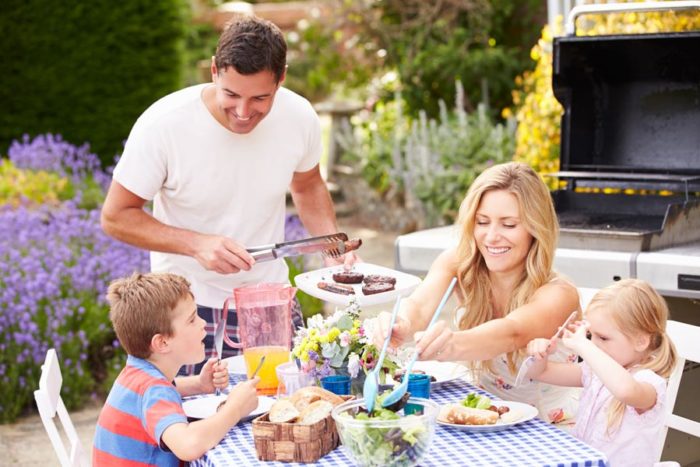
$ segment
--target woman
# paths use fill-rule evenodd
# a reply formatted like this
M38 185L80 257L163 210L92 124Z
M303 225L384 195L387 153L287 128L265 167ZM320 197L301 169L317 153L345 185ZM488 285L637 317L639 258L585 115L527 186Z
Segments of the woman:
M392 334L392 342L395 346L407 341L415 334L416 348L422 360L467 361L483 388L503 399L527 402L536 406L545 420L557 422L570 417L575 409L575 395L569 388L559 388L539 383L527 383L515 388L514 380L527 345L533 338L553 336L572 311L580 309L577 290L572 284L558 277L551 269L558 235L558 224L549 191L538 175L528 165L513 162L494 166L484 171L472 184L460 208L458 223L461 227L461 238L457 247L443 252L432 265L425 279L409 297L403 300ZM454 331L443 321L439 321L427 332L415 332L425 330L445 290L453 277L458 277L457 296L460 306L456 315L459 331ZM382 312L379 317L379 339L387 335L391 314ZM566 360L576 358L560 352L559 359Z

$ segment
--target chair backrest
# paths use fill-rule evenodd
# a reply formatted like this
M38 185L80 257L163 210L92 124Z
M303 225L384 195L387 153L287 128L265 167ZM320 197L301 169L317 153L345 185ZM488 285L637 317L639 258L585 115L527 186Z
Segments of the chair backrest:
M41 419L62 467L82 467L89 466L89 462L67 411L60 396L60 392L62 384L62 377L57 355L55 349L49 349L42 369L38 390L34 391L34 395ZM59 433L55 418L57 414L68 441L69 447L67 448Z
M667 325L667 333L676 347L679 356L678 361L669 379L667 388L666 397L667 416L665 426L660 441L659 454L663 450L668 427L700 438L700 423L673 413L674 408L686 360L700 364L700 327L684 323L668 320Z

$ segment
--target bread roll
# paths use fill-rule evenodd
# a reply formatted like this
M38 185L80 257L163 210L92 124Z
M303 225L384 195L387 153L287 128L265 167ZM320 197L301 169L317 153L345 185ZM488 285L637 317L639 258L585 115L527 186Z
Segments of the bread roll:
M300 414L299 410L294 406L290 400L286 399L278 399L271 407L269 413L269 418L270 422L288 423L292 422L298 418Z
M490 410L471 408L456 403L442 407L438 419L444 422L463 425L490 425L494 424L498 421L499 417L498 413Z
M333 408L333 404L325 400L317 400L309 405L299 413L298 423L303 424L313 424L327 417L331 412Z
M318 386L309 386L297 390L290 398L295 407L300 411L312 403L319 400L324 400L329 402L334 406L344 402L344 399L337 395Z

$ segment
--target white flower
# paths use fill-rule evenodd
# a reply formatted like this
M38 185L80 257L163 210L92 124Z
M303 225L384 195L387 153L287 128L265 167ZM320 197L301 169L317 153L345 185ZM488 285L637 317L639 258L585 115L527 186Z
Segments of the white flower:
M359 371L360 367L360 357L355 353L353 352L349 354L348 361L348 371L351 377L354 378L356 377Z

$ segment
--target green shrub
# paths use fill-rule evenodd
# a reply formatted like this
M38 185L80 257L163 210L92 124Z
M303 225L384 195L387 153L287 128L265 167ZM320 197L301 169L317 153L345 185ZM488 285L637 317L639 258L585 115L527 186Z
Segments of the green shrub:
M363 176L373 188L381 192L392 191L401 193L406 208L422 210L423 228L453 222L457 215L459 206L469 186L478 174L491 165L510 160L513 154L515 125L513 119L504 124L494 124L485 108L481 106L471 114L464 111L461 99L463 95L461 83L457 82L456 90L457 98L454 110L449 113L443 101L439 103L439 119L430 119L422 110L416 120L403 114L400 95L394 102L379 105L367 120L356 123L354 132L341 136L340 142L345 151L343 161L361 168Z
M0 153L4 153L12 139L49 132L62 134L67 140L79 142L91 141L93 150L99 154L105 166L112 163L114 155L120 151L133 123L142 111L158 98L182 86L184 30L187 9L185 0L125 0L121 1L95 0L90 2L42 0L5 0L0 11L0 29L3 35L0 48L3 64L0 80L0 102L4 103L0 117Z

